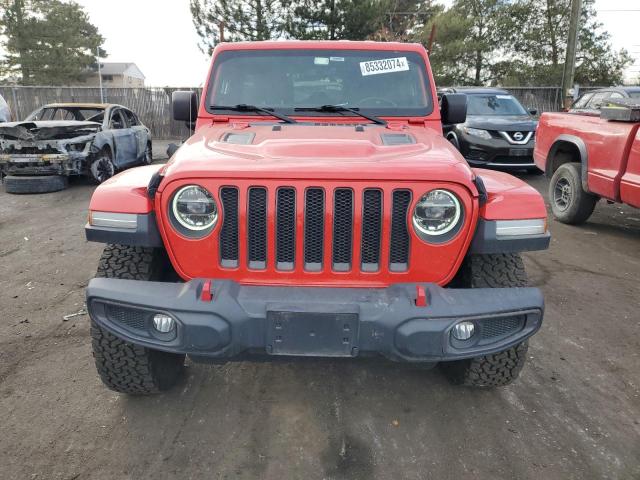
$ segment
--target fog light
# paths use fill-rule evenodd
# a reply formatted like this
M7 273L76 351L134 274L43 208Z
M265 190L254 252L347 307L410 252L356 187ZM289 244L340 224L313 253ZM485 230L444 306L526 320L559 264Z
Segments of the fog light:
M453 336L458 340L462 341L467 340L472 337L474 333L475 327L473 323L468 321L462 321L454 326L452 332Z
M163 314L156 314L153 318L153 323L154 327L158 332L165 333L171 332L175 326L175 320L171 317L167 315Z

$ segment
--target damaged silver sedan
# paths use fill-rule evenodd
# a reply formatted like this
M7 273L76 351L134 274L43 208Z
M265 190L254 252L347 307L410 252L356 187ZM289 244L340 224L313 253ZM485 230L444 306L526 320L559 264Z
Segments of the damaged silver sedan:
M150 132L132 111L120 105L108 104L48 104L34 112L23 121L0 124L0 173L8 193L40 193L60 190L66 187L70 176L86 175L95 183L102 183L118 171L136 165L152 163L152 146Z

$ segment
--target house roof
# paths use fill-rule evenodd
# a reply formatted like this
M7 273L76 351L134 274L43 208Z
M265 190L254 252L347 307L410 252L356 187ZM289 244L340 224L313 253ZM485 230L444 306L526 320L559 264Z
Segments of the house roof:
M101 62L100 66L101 68L101 73L104 75L125 75L136 78L145 79L144 75L135 63L129 62Z

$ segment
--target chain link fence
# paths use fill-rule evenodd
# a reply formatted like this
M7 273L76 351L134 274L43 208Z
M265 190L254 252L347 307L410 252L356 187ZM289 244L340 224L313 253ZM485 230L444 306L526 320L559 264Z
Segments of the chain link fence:
M95 103L103 102L120 104L136 112L144 124L150 128L154 138L165 139L186 138L191 134L184 123L173 121L171 114L171 93L176 90L191 90L201 94L201 88L102 88L102 98L98 87L38 87L16 86L0 86L0 93L10 106L16 119L24 119L29 113L46 104L72 102ZM547 111L559 111L562 107L561 87L511 87L506 89L513 95L528 109L535 109L540 113ZM580 88L581 94L601 87Z

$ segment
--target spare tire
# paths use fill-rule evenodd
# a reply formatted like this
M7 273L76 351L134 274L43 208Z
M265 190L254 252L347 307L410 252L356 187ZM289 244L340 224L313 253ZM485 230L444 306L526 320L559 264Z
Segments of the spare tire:
M65 189L68 185L68 179L66 176L54 175L48 176L6 176L4 180L6 192L16 194L39 193L46 193L59 191Z

